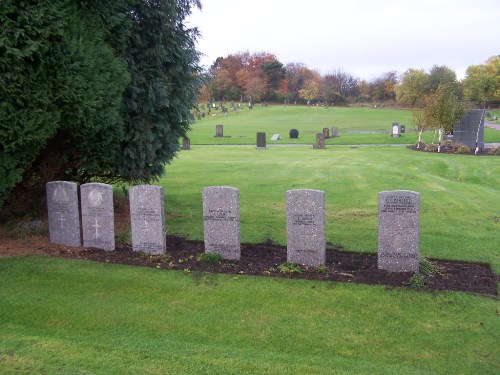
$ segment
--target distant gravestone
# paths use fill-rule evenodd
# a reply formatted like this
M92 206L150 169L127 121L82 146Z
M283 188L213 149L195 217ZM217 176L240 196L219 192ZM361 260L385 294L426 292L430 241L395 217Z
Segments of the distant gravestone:
M325 138L323 133L317 133L316 136L316 142L313 146L313 149L325 149Z
M89 247L103 249L109 251L115 250L113 195L112 185L97 183L89 183L80 186L81 196L82 224L83 230L83 243L84 247Z
M190 138L186 137L183 137L183 143L182 150L190 150Z
M276 140L280 140L280 134L273 134L273 137L272 135L271 140L276 141Z
M132 243L133 251L141 251L151 254L160 254L165 252L166 247L164 201L164 194L163 190L160 186L146 185L133 186L129 189L130 207L132 234Z
M223 259L239 260L241 256L240 229L239 190L235 188L226 186L212 186L203 189L203 212L205 253L216 253L221 255Z
M286 197L287 225L287 259L289 262L312 266L321 265L325 263L325 251L326 247L325 236L325 196L323 191L306 189L287 190Z
M477 148L478 151L484 149L484 119L485 111L482 109L471 109L453 126L453 144L463 144L473 149Z
M420 201L420 194L416 192L402 190L380 192L378 198L378 221L378 268L384 270L395 272L419 272L419 223Z
M291 139L295 139L299 137L299 131L296 129L291 129L289 132L289 136Z
M223 137L223 125L216 125L216 137Z
M330 137L330 132L329 128L323 128L323 132L322 130L325 139L331 138Z
M399 137L401 134L400 124L396 122L395 121L392 125L392 129L391 136L394 137Z
M47 203L50 241L53 243L77 247L81 245L79 210L77 184L73 182L59 181L53 181L46 184Z
M334 138L338 137L339 135L339 131L337 127L332 127L331 130L331 137Z
M257 135L257 149L266 149L266 134L263 132L258 132Z

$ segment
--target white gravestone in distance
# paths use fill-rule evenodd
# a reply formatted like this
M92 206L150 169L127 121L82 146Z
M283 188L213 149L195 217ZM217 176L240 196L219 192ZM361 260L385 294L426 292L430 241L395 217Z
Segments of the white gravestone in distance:
M53 243L77 247L81 245L79 210L77 184L73 182L61 181L55 181L46 183L47 203L50 241Z
M165 222L164 201L163 187L150 185L139 185L129 188L131 222L132 232L132 243L133 251L140 251L151 254L160 254L165 253L166 247Z
M115 250L114 221L113 196L112 186L107 184L99 183L89 183L80 186L81 196L82 226L83 230L83 243L84 247L89 247L103 249L109 251Z
M419 272L419 223L420 201L420 194L417 192L402 190L396 190L394 191L385 191L379 193L378 210L378 268L393 272Z
M226 186L212 186L203 189L203 211L205 252L210 253L217 253L224 259L239 260L241 256L240 229L239 190L235 188Z
M325 231L325 195L323 191L306 189L287 190L286 197L287 225L287 259L289 262L311 266L316 266L325 264L325 252L326 248Z

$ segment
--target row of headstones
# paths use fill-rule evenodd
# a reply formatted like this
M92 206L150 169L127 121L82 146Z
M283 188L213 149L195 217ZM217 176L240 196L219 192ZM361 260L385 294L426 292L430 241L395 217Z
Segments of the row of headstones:
M394 272L418 272L419 258L419 219L420 195L416 192L402 190L379 192L378 255L378 268ZM286 194L287 236L287 261L308 266L318 266L326 263L325 218L325 195L323 191L308 189L288 190ZM241 256L239 190L229 186L212 186L203 189L203 212L205 252L220 254L223 259L239 260ZM161 254L166 251L164 195L162 187L151 185L138 185L130 188L129 193L133 250L154 254ZM111 250L115 250L114 231L113 195L111 185L96 183L89 183L80 186L82 219L83 246ZM72 246L80 246L80 226L78 204L77 184L72 182L56 181L47 183L47 198L50 238L51 242Z

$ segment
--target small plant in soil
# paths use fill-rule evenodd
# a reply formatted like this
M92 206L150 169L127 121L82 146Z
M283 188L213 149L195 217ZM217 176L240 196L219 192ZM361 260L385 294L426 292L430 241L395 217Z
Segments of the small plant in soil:
M322 264L323 265L319 265L314 268L314 271L318 273L327 274L328 272L328 267L326 265Z
M297 273L302 273L300 266L295 263L291 262L286 262L282 264L281 264L277 267L278 271L282 273L292 273L290 274Z
M221 255L216 253L202 253L198 255L197 260L198 261L203 263L212 264L219 264L222 259Z

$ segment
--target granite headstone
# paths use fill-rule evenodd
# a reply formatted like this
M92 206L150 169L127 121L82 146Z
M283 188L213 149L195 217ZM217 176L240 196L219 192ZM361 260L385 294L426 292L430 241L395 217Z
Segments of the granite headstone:
M53 181L46 184L49 231L50 241L53 243L77 247L81 245L81 240L79 210L77 184L73 182L61 181Z
M84 247L89 247L103 249L109 251L115 250L114 221L113 194L112 186L107 184L97 183L89 183L80 186L81 198L82 221L83 233L83 243Z
M223 259L239 260L241 256L240 227L239 190L235 188L227 186L212 186L203 189L203 212L205 252L220 254Z
M326 247L325 232L325 195L323 191L307 189L297 189L287 191L286 196L287 228L287 259L289 262L312 266L316 266L325 264L325 251Z
M419 229L420 195L418 192L402 190L379 192L378 198L378 268L384 270L395 272L419 272Z
M316 142L313 146L313 149L325 149L325 138L323 133L317 133L316 136Z
M263 132L257 132L257 149L266 149L266 134Z
M216 125L216 137L223 137L223 125Z
M132 235L132 246L134 251L140 251L151 254L160 254L165 252L166 248L165 223L164 200L164 195L163 188L159 186L149 185L140 185L129 188L130 208Z

